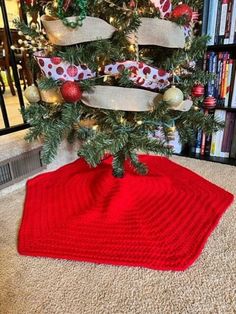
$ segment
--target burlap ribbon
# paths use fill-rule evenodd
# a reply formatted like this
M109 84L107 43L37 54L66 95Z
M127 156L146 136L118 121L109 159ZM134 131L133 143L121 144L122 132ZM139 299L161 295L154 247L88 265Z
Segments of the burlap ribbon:
M139 45L155 45L170 48L184 48L185 44L184 28L170 21L165 20L157 18L141 18L141 24L136 34L129 36L131 43L135 43L137 41ZM135 36L137 37L136 40Z
M105 21L101 19L93 17L88 17L83 21L83 25L74 29L66 27L61 20L46 15L42 15L41 19L51 43L56 45L63 46L73 45L79 43L94 41L100 39L106 39L111 38L116 29ZM183 48L185 44L184 28L172 22L156 18L142 18L141 21L142 22L136 34L129 35L129 39L131 43L136 43L135 35L136 37L137 35L138 45L154 45L171 48ZM75 17L69 17L68 21L75 21Z
M109 86L95 86L92 91L88 92L84 92L81 101L86 105L90 107L97 108L114 110L129 111L134 111L138 112L145 111L150 111L154 106L158 105L161 95L153 92L140 89ZM170 108L174 110L184 111L188 111L192 105L192 101L186 100L181 103L177 108Z
M50 17L52 16L42 15L41 19L44 26L49 39L51 43L56 45L63 46L73 45L79 43L94 41L100 39L107 39L111 37L116 29L112 26L103 20L98 18L92 17L88 17L83 21L83 25L74 29L66 27L61 20ZM68 20L71 21L75 21L75 17L69 17Z

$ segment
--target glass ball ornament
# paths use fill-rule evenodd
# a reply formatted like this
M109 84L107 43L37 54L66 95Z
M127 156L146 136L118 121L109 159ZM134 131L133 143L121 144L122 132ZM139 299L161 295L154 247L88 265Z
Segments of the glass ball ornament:
M209 96L205 98L203 102L204 108L207 109L212 109L216 107L216 102L217 104L216 98L212 96Z
M183 92L178 88L175 86L173 86L167 90L166 91L163 96L163 101L164 101L173 108L177 107L183 102L184 98Z
M62 96L65 101L71 103L75 103L79 101L81 99L82 95L82 91L80 85L76 82L69 81L65 81L60 88L60 91Z
M52 88L48 90L40 90L40 93L42 101L47 102L45 103L55 104L55 105L63 103L64 101L60 92L59 88Z
M197 84L193 86L191 93L193 97L198 98L203 96L205 92L205 88L203 84Z
M40 101L40 96L38 88L34 85L32 85L27 87L24 93L25 98L31 103L36 103Z

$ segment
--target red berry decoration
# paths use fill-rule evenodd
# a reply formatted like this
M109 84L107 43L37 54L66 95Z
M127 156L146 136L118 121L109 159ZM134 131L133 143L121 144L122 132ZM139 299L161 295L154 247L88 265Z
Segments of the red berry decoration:
M213 96L209 96L205 98L203 104L204 104L204 108L209 109L213 109L216 105L216 98L213 97Z
M62 97L63 97L66 102L73 103L77 102L81 99L82 95L82 92L80 86L77 82L69 81L67 81L63 83L60 89Z
M191 8L186 4L180 4L174 8L172 12L172 18L173 20L177 20L181 18L185 18L186 22L186 24L190 22L192 18L193 14L193 12Z
M192 91L192 93L191 91L193 97L198 98L203 96L205 91L204 85L200 84L197 84L193 86Z

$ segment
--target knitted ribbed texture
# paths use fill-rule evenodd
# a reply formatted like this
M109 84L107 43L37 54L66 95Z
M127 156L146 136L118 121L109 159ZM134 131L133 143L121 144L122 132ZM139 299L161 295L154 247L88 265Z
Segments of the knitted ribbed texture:
M134 173L127 161L125 178L120 179L114 178L112 174L110 157L106 159L96 168L91 169L85 161L80 159L53 172L40 175L28 181L24 212L19 234L18 245L19 253L25 255L51 257L117 265L140 266L161 270L185 270L194 262L201 252L210 234L216 226L221 216L233 200L233 195L220 188L187 169L163 157L142 156L139 158L149 166L149 175L141 176Z

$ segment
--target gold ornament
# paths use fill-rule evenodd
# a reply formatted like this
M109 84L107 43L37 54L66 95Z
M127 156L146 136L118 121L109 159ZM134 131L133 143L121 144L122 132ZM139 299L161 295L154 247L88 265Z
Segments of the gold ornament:
M60 104L64 102L64 101L58 88L53 88L49 90L40 90L41 100L47 103Z
M34 85L32 85L27 87L24 93L25 98L31 103L36 103L40 101L40 96L38 88Z
M183 101L184 97L183 93L180 89L175 87L176 86L173 86L167 90L164 94L163 97L163 101L164 101L173 108L174 108L180 105Z

